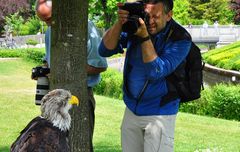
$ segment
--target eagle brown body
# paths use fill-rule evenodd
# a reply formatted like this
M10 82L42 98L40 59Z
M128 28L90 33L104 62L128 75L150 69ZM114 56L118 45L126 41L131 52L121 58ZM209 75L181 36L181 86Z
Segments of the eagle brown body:
M68 131L62 131L51 123L45 119L40 117L35 117L21 132L21 134L13 144L12 144L11 148L11 152L68 152L69 150L67 135L68 137Z

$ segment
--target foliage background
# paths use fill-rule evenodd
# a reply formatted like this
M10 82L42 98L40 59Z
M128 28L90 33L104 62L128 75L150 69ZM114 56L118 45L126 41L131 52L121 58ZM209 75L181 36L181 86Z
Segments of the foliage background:
M239 24L238 20L240 19L235 16L240 16L239 13L240 3L236 0L174 0L174 14L173 18L177 20L180 24L185 25L191 24L196 25L201 25L206 20L210 25L216 21L220 24L228 24L232 23ZM45 32L46 24L42 22L36 17L34 7L35 0L1 0L0 3L0 21L0 37L4 32L4 26L7 25L13 28L13 35L24 35L35 34L39 32ZM90 0L88 9L89 13L89 19L94 21L98 28L105 30L109 28L112 24L113 25L117 18L117 9L116 4L119 2L125 2L125 0ZM12 19L6 23L6 18L10 18ZM15 14L16 18L10 17ZM21 17L24 20L20 22Z
M0 34L1 36L1 31L2 31L5 24L5 17L9 15L11 15L17 12L21 12L22 14L22 16L24 16L28 14L27 12L29 11L30 6L27 0L1 0L0 3L0 11L1 9L0 14Z

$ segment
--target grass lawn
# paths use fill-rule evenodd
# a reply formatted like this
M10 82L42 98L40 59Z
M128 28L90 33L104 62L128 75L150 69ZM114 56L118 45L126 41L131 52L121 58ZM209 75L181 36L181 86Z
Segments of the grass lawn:
M0 60L0 136L0 152L8 152L11 144L16 138L20 132L30 120L39 114L39 106L34 105L34 98L36 81L31 80L30 76L31 72L31 68L36 65L20 59L15 60ZM175 152L240 152L240 122L226 120L189 114L183 113L179 113L177 119L175 137ZM94 139L95 152L121 152L120 141L120 127L124 109L123 101L101 96L95 95L97 103L96 110L96 119ZM206 150L210 148L210 151Z

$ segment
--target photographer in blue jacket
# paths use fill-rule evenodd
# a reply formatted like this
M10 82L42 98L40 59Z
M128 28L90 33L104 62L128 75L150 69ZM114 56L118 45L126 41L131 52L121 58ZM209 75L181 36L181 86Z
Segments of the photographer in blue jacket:
M105 33L102 41L99 47L99 52L101 56L108 57L123 52L123 48L127 48L124 69L124 84L123 88L124 96L123 98L126 106L121 128L121 142L123 152L174 152L174 133L176 116L178 112L180 99L179 98L168 101L163 101L164 96L168 93L169 88L166 82L166 77L174 71L180 63L185 60L191 46L191 37L187 31L172 19L173 0L148 0L145 2L139 1L132 3L118 3L118 21ZM142 6L137 6L138 4L143 5L143 15L136 10ZM136 12L140 17L136 19Z

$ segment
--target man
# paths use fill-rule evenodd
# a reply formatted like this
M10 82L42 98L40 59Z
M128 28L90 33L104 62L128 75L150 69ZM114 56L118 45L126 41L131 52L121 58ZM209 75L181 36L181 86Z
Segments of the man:
M94 121L95 117L94 113L95 105L95 100L93 94L92 87L93 87L99 83L100 79L100 73L106 70L107 66L107 64L106 59L100 56L99 55L97 49L99 44L101 40L101 38L96 28L93 23L90 20L88 23L88 54L87 59L88 65L87 69L88 79L88 94L89 98L90 114L90 121L91 147L91 151L93 151L92 141L94 128ZM37 14L41 20L45 21L49 27L46 33L45 39L46 47L46 55L45 60L47 61L49 68L50 66L50 31L52 8L52 1L50 0L37 0L36 6L36 10Z
M124 85L123 89L124 93L124 100L126 107L121 128L121 140L123 152L170 152L174 151L174 135L175 121L179 106L180 98L168 101L163 100L164 96L168 93L169 89L165 77L172 73L180 63L184 61L190 49L191 43L191 38L187 31L172 19L173 0L148 0L144 5L144 10L149 16L149 23L144 23L143 19L139 18L140 25L134 35L129 35L129 33L122 32L122 27L128 20L128 16L129 12L121 9L124 5L123 3L118 3L118 20L105 34L99 48L100 55L107 57L117 53L122 52L122 48L127 48L124 71Z

